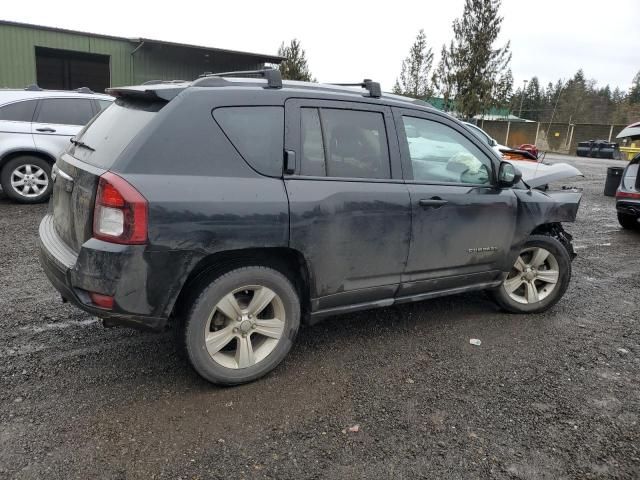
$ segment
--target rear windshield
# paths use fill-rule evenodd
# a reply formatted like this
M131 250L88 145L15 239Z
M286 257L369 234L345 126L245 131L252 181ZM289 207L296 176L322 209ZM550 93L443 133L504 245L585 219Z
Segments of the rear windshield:
M76 139L82 142L85 146L76 145L73 152L74 156L92 165L106 169L110 168L118 157L136 135L152 120L157 113L167 102L153 102L119 98L99 114L77 135Z
M625 172L625 176L623 179L623 187L627 189L635 189L636 181L638 174L639 168L639 164L636 163L628 166Z

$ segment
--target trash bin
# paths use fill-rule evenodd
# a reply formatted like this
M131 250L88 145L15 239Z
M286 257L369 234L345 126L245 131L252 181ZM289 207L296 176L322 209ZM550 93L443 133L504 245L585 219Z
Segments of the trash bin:
M604 195L613 197L616 193L616 191L621 181L624 168L620 167L610 167L607 169L607 173L604 190Z

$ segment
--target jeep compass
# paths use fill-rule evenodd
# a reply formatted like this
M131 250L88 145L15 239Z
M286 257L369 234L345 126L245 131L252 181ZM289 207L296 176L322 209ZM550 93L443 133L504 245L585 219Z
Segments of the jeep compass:
M498 304L508 312L531 313L545 311L561 299L571 278L572 242L560 223L574 221L582 194L572 191L544 192L527 187L515 166L501 160L495 152L457 120L418 101L380 92L380 85L369 80L350 86L282 81L277 70L206 75L192 82L162 82L108 90L117 100L92 120L57 160L51 208L40 224L40 256L45 272L65 300L102 319L105 324L159 330L169 325L177 328L191 364L200 375L213 383L231 385L256 380L277 366L292 347L301 324L311 324L327 316L477 290L488 290Z

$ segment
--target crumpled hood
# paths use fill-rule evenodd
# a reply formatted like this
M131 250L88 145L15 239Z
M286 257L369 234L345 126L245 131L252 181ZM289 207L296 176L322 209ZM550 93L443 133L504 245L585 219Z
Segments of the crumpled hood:
M527 161L513 160L504 160L510 162L522 172L522 179L532 188L534 188L565 179L583 175L578 169L566 163L545 164Z

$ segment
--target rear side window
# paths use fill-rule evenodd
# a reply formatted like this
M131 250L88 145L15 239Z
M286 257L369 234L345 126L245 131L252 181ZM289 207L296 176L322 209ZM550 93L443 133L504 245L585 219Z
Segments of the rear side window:
M93 108L91 100L87 99L59 98L61 99L45 99L41 101L41 105L37 117L36 122L41 123L75 125L84 125L94 116Z
M214 110L213 115L215 120L239 153L255 170L264 175L273 176L282 176L284 135L284 107L268 106L252 106L250 107L222 107Z
M0 107L0 120L27 122L32 121L37 100L27 100L9 104L2 107Z
M74 156L93 165L107 169L111 167L117 158L124 150L138 133L153 119L158 112L167 102L152 102L140 100L134 100L119 98L111 106L100 113L77 135L77 139L81 141L93 150L76 146L73 152Z
M319 117L316 109L303 108L301 112L302 156L301 174L306 175L325 175L329 177L386 179L390 178L389 152L383 113L325 108L319 109Z

